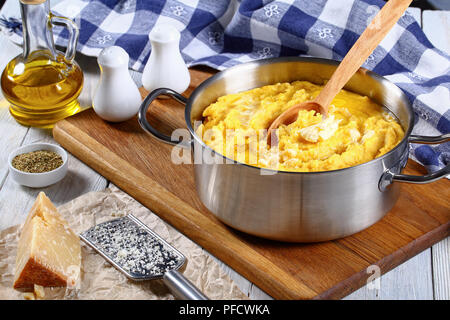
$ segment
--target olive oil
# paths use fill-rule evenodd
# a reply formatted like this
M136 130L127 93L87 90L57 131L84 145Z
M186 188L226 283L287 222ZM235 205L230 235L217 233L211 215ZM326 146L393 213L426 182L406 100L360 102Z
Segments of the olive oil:
M80 108L77 99L81 91L83 83L83 72L74 60L79 33L78 27L72 20L53 14L50 10L49 0L19 0L21 13L23 37L23 53L9 62L1 74L1 86L4 97L10 104L10 114L22 125L50 128L58 121L77 112ZM53 37L53 25L65 26L68 32L67 47L65 53L56 50Z
M80 108L77 99L81 91L83 83L83 74L80 68L74 60L71 62L67 61L63 55L59 53L54 57L50 51L44 50L38 50L30 53L25 60L22 54L10 61L4 70L1 77L1 85L4 96L10 104L10 112L17 122L27 126L48 127L52 127L54 123L77 112Z

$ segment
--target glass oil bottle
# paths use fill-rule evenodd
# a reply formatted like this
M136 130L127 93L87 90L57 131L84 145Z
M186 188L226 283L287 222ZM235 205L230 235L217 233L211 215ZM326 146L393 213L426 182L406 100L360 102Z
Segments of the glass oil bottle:
M75 23L66 18L53 15L49 9L49 0L20 0L23 31L23 53L9 62L1 75L1 86L4 97L10 104L10 113L21 125L50 128L58 121L79 111L80 107L77 100L83 85L83 72L74 59L79 32ZM53 24L66 26L69 32L69 38L66 53L62 53L55 48L52 29Z

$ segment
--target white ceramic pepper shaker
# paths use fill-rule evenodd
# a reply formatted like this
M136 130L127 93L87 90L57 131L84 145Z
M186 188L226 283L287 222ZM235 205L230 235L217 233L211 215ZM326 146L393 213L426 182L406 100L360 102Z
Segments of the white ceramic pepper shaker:
M105 120L113 122L119 122L127 120L133 117L137 113L142 102L140 93L128 70L129 55L123 48L116 46L112 46L106 48L101 51L97 60L100 67L101 73L100 80L94 93L92 101L94 110L98 116Z
M150 92L158 88L169 88L179 93L183 92L188 88L190 81L190 75L187 67L181 55L179 47L180 33L174 26L166 24L155 25L149 35L152 48L151 53L143 72L142 81L144 88Z

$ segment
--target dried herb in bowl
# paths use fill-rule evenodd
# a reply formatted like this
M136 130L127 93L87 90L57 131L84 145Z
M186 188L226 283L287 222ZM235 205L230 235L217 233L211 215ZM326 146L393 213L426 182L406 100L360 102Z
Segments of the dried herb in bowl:
M12 166L16 169L24 172L33 173L42 173L51 171L63 165L63 161L61 155L55 152L46 150L37 150L39 151L34 151L17 155L12 161Z

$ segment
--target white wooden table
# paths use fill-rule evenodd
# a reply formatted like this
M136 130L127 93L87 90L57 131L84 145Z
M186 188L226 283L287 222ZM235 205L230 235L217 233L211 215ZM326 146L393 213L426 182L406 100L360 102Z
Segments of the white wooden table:
M450 242L447 238L384 275L380 277L379 288L373 289L366 286L349 295L345 299L450 299ZM24 127L16 123L9 113L8 104L0 92L0 229L19 224L23 222L32 204L40 190L20 186L13 182L8 173L7 157L10 151L24 144L39 142L50 142L55 143L49 130ZM74 157L69 154L69 173L59 184L43 189L56 205L60 205L90 191L102 190L111 186L110 182ZM445 52L450 53L450 11L425 11L415 8L410 8L409 12L415 17L432 43ZM99 71L95 59L79 55L76 59L83 69L85 76L84 88L80 98L82 106L88 108L91 104L90 98L94 87L97 82ZM266 299L271 298L254 285L227 266L222 264L224 268L244 293L253 299ZM0 35L0 71L14 57L21 52L21 48L15 45L4 35ZM0 13L8 17L12 12L18 17L18 0L7 0ZM133 71L132 75L136 82L140 83L140 74ZM58 0L53 0L51 4L55 4Z

